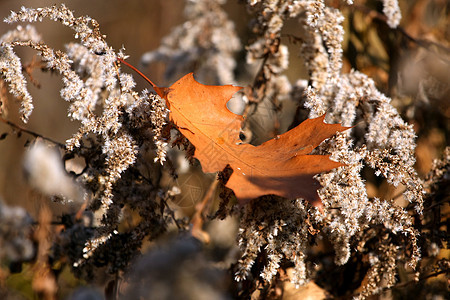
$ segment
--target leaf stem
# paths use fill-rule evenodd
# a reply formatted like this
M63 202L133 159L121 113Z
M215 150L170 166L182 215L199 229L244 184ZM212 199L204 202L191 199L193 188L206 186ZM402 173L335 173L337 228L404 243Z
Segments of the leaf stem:
M120 58L117 58L119 62L123 63L124 64L128 67L130 68L137 73L143 78L154 88L158 88L153 82L140 71L135 67L124 60Z

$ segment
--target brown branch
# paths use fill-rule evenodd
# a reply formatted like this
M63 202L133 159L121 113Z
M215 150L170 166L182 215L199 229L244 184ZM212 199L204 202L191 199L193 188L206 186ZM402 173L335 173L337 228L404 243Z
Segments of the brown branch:
M424 208L424 212L425 211L435 208L434 207L443 205L450 202L450 198L448 197L446 198L442 201L437 202L432 204L432 205L429 206Z
M33 77L33 70L39 68L39 69L43 69L45 68L45 64L40 60L37 60L36 56L33 56L31 62L27 64L24 64L23 69L23 70L29 77L31 83L38 88L41 88L41 85L38 80Z
M412 280L405 282L397 284L391 288L399 288L404 287L411 284L417 283L423 281L432 277L436 277L442 274L445 274L449 271L447 270L443 270L441 271L435 272L421 278L417 281L416 280ZM385 288L388 289L390 289L389 288Z
M210 242L210 238L208 234L202 229L204 221L203 213L207 208L212 198L213 194L216 189L217 185L219 182L217 174L210 186L202 201L196 205L196 211L191 221L192 225L192 229L191 232L193 236L201 241L206 244Z
M440 54L430 48L433 46L435 47L446 53L444 54L450 55L450 49L438 43L425 39L421 39L414 37L407 32L402 26L398 26L393 30L398 32L408 39L408 40L429 51L436 55ZM387 17L383 14L382 14L363 5L354 4L354 5L350 6L354 9L364 13L374 19L387 23ZM439 57L447 63L450 64L450 61L442 57Z
M0 121L17 130L20 132L24 132L34 137L38 138L38 137L50 142L58 146L63 149L65 149L65 145L50 138L42 136L42 135L22 127L8 120L7 120L0 116Z

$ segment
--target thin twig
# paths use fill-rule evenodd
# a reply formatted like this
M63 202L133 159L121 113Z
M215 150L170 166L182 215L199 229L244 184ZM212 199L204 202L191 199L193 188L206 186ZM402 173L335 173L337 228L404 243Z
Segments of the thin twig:
M22 127L10 121L5 119L0 116L0 121L17 130L21 132L24 132L37 138L42 138L42 139L50 142L58 146L63 149L65 149L65 145L50 138L42 136L42 135Z
M431 49L431 45L436 47L448 55L450 55L450 49L438 43L429 40L416 38L411 35L401 26L397 26L394 30L397 31L407 38L408 40L429 51L437 55L437 53ZM387 17L380 13L365 6L355 4L350 7L366 14L370 16L374 19L387 23ZM447 63L450 63L450 61L440 56L440 58Z
M438 272L432 273L419 279L418 281L412 280L406 282L400 283L394 286L396 288L400 288L406 286L410 284L417 283L421 281L423 281L432 277L434 277L438 276L442 274L445 274L449 271L447 270L443 270Z
M214 191L215 191L219 181L216 174L215 180L211 184L208 190L203 199L200 203L196 205L196 211L194 215L191 220L192 225L192 229L191 231L192 235L201 241L205 243L209 243L210 239L209 235L202 229L204 221L203 213L207 208L212 198Z

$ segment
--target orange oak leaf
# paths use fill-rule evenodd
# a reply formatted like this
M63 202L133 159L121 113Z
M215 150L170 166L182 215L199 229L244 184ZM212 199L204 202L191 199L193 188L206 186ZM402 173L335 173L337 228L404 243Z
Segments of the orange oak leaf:
M169 88L155 88L158 94L166 100L170 113L170 117L181 132L196 148L194 155L201 163L203 171L207 173L222 171L228 164L234 171L225 186L233 190L240 204L244 204L254 198L264 195L272 194L291 199L304 198L314 205L320 205L320 200L317 193L318 183L312 177L317 174L343 165L330 160L328 155L307 155L324 140L331 137L337 132L349 129L338 124L327 124L323 122L325 115L314 119L309 119L285 133L258 146L243 144L239 137L243 117L230 112L226 106L232 95L242 88L234 86L209 86L198 83L191 72L176 82Z
M231 96L242 88L230 85L222 86L209 86L198 83L191 72L180 79L168 88L162 88L157 86L136 68L119 58L118 60L131 68L147 80L152 86L159 96L165 99L170 112L170 117L181 132L196 148L194 155L201 163L203 171L207 173L215 172L224 170L227 165L234 170L225 186L233 190L240 204L245 204L250 200L260 196L272 194L291 199L302 197L317 207L321 205L317 190L320 186L312 176L344 165L338 162L331 161L327 155L310 155L309 153L323 141L336 133L350 129L339 124L327 124L323 122L326 115L316 118L306 120L296 127L281 135L258 146L243 144L239 137L243 117L229 111L226 105Z

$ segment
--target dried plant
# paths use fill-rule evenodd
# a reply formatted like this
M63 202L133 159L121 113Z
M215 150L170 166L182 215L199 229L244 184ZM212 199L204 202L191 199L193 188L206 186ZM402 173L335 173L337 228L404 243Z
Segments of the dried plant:
M131 75L122 72L116 58L125 58L121 50L117 54L107 44L99 30L99 26L95 20L88 17L76 17L65 5L37 9L22 8L19 12L12 12L5 21L10 23L19 21L30 22L41 21L44 17L59 22L75 31L75 36L81 42L68 44L65 52L53 49L42 41L30 25L24 29L20 26L2 37L2 54L1 58L2 74L12 93L22 101L21 115L24 122L28 120L33 108L31 97L27 91L20 60L13 51L15 47L29 47L37 51L48 70L57 71L62 77L61 97L70 103L68 115L71 119L79 121L81 125L77 133L67 141L64 147L66 161L77 156L84 158L86 164L81 174L75 174L76 181L86 190L85 198L89 200L90 211L104 211L93 231L91 225L84 224L80 215L72 216L74 224L64 232L59 248L66 249L56 253L62 254L67 250L74 265L81 270L87 265L92 268L92 264L83 264L86 259L92 255L94 261L103 254L92 254L95 249L103 247L104 251L110 251L112 245L127 241L129 256L116 252L117 261L109 264L112 270L122 269L133 256L145 237L155 238L166 230L169 216L166 211L165 201L169 198L165 190L158 188L159 177L149 178L141 174L137 166L155 165L144 160L145 152L154 152L155 161L164 162L166 142L162 132L165 124L166 110L159 97L144 91L140 94L133 90L135 84ZM26 165L34 178L39 178L37 185L46 193L44 185L55 184L53 179L61 176L56 168L46 170L42 165L41 159L37 154L29 157ZM127 233L118 233L117 228L121 220L120 215L124 205L128 205L139 212L143 221ZM75 239L74 235L82 235L82 239ZM134 164L141 159L143 164ZM83 249L75 253L73 249ZM156 170L161 167L151 166ZM81 200L72 198L67 200Z
M241 44L234 30L234 25L228 18L221 5L226 2L223 0L217 1L187 1L185 9L185 14L188 19L185 23L175 28L170 35L163 39L159 48L153 51L146 53L142 56L142 62L144 65L159 61L167 62L167 66L165 74L167 80L172 80L180 77L195 68L196 77L202 82L212 84L235 84L234 72L236 65L234 57L235 52L241 49Z
M233 193L223 185L231 177L227 168L219 175L220 204L217 212L208 218L198 219L207 205L197 208L195 230L212 219L238 218L237 246L240 252L230 259L220 258L221 267L206 258L212 253L192 239L156 240L174 230L181 232L189 230L188 221L172 200L180 191L162 178L169 176L176 178L175 162L166 154L169 144L186 147L188 156L192 155L189 144L167 119L168 111L162 98L146 90L137 93L133 77L123 71L119 61L127 57L123 49L116 51L108 45L97 22L89 17L77 17L64 5L36 9L22 8L5 19L7 23L53 20L72 29L78 41L67 44L64 51L51 48L31 25L19 26L0 37L0 66L2 78L11 94L21 101L20 117L27 123L33 109L33 101L28 89L21 61L14 51L18 47L28 47L38 52L46 70L58 72L62 79L61 97L69 103L68 118L80 123L79 130L60 147L64 154L61 160L67 163L75 157L83 158L85 165L78 173L64 171L57 162L59 156L39 139L31 146L25 164L31 184L45 194L84 204L76 214L65 215L60 219L64 229L56 235L48 258L54 261L68 261L77 277L99 279L104 269L114 276L115 293L137 298L146 296L150 285L164 299L186 294L187 282L191 283L193 297L261 297L282 298L277 292L287 279L300 288L313 280L332 296L363 298L389 290L408 294L407 285L420 287L426 278L449 272L449 261L438 256L439 250L448 246L446 228L448 220L440 208L448 202L449 147L445 149L443 157L435 162L429 175L424 179L416 171L416 133L412 124L418 114L420 101L410 104L400 101L408 91L400 79L398 94L380 88L377 82L359 69L355 58L349 72L343 71L348 59L344 20L362 8L348 0L333 7L326 1L267 1L249 0L246 5L251 17L252 39L245 49L223 7L225 1L201 0L187 2L185 10L186 21L165 37L159 48L141 56L145 64L161 61L167 63L166 80L171 81L192 70L199 81L211 84L244 84L247 77L253 77L240 96L245 106L243 113L250 125L245 130L252 131L258 112L265 104L276 113L263 116L275 125L275 136L280 130L281 107L290 103L298 107L289 128L296 127L304 117L314 118L326 114L326 123L338 123L352 128L322 142L312 154L327 155L344 166L316 176L320 184L321 207L314 207L304 199L286 199L272 195L261 196L244 205L237 204ZM31 231L30 221L20 209L17 224L1 219L0 243L12 234L17 237L21 255L13 258L9 246L2 249L0 259L18 261L32 260L30 241L15 229L25 227ZM427 44L411 37L400 26L401 14L397 0L384 0L382 12L374 14L387 31L401 35L426 50ZM441 78L437 76L421 82L420 100L442 99L447 95ZM303 61L308 78L301 78L299 72L290 69L289 51L293 46ZM216 284L226 268L233 274L228 289ZM370 185L394 188L398 195L370 192ZM163 247L154 247L136 263L146 239ZM435 54L448 63L449 52L442 44ZM246 55L247 66L237 66L236 53ZM57 177L64 180L59 189L52 189L51 183ZM295 34L284 31L293 20L297 25ZM227 254L236 253L236 246L227 246ZM1 118L4 122L20 131L21 127ZM12 208L1 205L0 215ZM257 132L253 129L252 142L258 141ZM226 231L222 229L210 235L225 235ZM121 293L119 287L122 282L126 283ZM177 282L173 289L167 282ZM445 288L428 295L440 294Z

